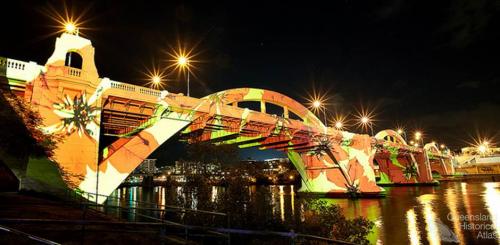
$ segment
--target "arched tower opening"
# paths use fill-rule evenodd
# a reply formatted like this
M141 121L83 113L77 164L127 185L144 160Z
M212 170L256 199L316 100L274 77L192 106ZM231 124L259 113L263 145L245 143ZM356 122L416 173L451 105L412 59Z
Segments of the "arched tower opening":
M74 51L70 51L66 53L65 63L65 67L66 66L78 69L82 69L83 59L81 55L77 52Z

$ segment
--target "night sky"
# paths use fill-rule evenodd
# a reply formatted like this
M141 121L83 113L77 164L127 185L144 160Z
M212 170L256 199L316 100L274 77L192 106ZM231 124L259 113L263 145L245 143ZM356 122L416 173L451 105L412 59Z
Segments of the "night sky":
M463 146L479 135L490 138L499 136L500 104L500 35L500 2L480 0L432 1L352 1L344 0L326 4L321 1L302 1L298 4L283 2L233 1L229 3L206 1L202 4L183 1L149 1L147 5L139 1L125 4L120 1L66 1L22 1L2 3L3 22L0 43L0 56L44 64L53 50L58 23L50 18L55 12L64 13L64 5L77 16L82 14L81 34L91 40L96 49L96 63L101 77L108 77L114 80L138 84L145 84L144 70L153 68L153 63L165 68L169 58L165 52L176 46L178 41L195 49L199 63L191 82L192 95L199 97L225 89L240 87L265 88L283 93L302 102L314 90L329 96L329 114L349 114L350 119L362 107L374 110L376 117L375 131L402 125L411 133L414 129L422 129L426 138L445 143L455 149ZM185 92L185 83L178 76L170 76L166 89L173 92ZM350 126L349 131L362 132L354 126Z

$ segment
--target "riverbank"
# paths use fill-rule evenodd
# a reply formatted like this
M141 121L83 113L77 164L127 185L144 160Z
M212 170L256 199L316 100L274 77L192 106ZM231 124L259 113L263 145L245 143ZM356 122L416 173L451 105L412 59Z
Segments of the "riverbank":
M0 192L0 225L6 227L11 228L58 243L67 244L155 244L159 242L157 234L159 229L150 226L129 224L107 216L99 212L83 208L74 203L55 198L34 193ZM35 242L22 235L18 235L0 230L0 244L33 244Z
M441 182L500 182L500 174L466 174L462 175L456 175L444 176L438 180Z

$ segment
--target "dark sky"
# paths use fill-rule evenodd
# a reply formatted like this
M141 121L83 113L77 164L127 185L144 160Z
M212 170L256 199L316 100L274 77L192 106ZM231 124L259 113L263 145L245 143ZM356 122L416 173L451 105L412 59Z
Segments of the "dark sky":
M481 0L431 1L343 1L301 1L297 4L284 2L233 1L229 4L217 1L206 1L202 4L183 1L136 1L126 4L121 1L67 1L65 6L77 16L83 14L82 35L92 40L96 50L96 61L100 76L131 83L142 84L145 77L142 73L154 63L166 66L167 55L163 52L176 44L177 40L196 48L199 69L192 81L192 95L199 97L221 90L238 87L256 87L278 91L301 101L314 90L326 93L331 97L329 113L353 114L363 106L375 109L376 119L375 131L402 125L411 131L417 128L423 130L426 137L456 147L462 146L479 134L483 137L499 136L500 104L500 37L500 2ZM57 23L48 16L50 12L64 12L63 1L10 1L2 4L3 24L0 46L0 56L24 60L32 60L44 65L53 48ZM165 89L175 92L185 92L185 84L173 76ZM356 132L361 131L353 126L350 130Z

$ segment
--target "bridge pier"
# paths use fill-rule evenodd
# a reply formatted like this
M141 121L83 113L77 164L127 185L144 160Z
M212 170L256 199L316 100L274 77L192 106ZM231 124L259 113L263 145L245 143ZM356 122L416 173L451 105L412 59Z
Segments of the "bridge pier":
M342 131L342 138L339 144L332 144L326 148L316 152L305 152L299 153L292 150L288 150L288 156L291 161L298 170L302 178L302 185L299 192L332 196L379 196L384 195L385 190L376 184L372 161L374 153L371 144L371 138L367 135L356 135Z

